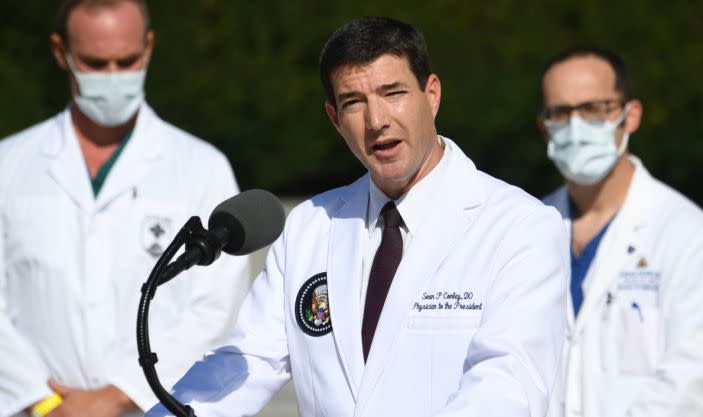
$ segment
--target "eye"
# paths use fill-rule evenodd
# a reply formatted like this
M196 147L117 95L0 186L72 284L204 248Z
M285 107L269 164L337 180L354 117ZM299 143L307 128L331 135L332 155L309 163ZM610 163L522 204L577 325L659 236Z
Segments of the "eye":
M392 90L387 93L387 96L400 96L405 94L408 92L405 90Z
M554 106L556 107L549 108L545 110L545 119L549 120L553 122L561 122L567 120L570 116L572 109L570 106Z
M80 61L87 67L94 70L99 70L107 66L107 62L106 60L98 59L84 58Z
M579 106L582 111L590 113L598 112L600 110L601 106L598 105L601 103L590 102L586 102Z
M344 109L349 108L349 107L361 102L361 100L359 99L350 99L342 102L341 107Z
M135 57L132 57L120 60L117 61L118 66L121 68L129 68L133 66L139 59L139 56Z

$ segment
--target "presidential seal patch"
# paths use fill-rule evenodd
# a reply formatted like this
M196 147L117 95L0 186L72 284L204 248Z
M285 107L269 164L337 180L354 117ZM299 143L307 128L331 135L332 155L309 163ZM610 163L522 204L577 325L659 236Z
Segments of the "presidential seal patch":
M296 320L300 328L307 334L315 337L322 336L332 331L332 326L329 305L329 301L326 271L315 275L307 280L302 286L299 291L296 298Z

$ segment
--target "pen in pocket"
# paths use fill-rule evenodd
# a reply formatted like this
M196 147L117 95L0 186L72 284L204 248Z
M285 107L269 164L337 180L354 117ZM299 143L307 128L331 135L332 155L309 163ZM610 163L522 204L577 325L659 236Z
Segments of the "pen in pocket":
M641 323L642 321L643 323L643 315L640 307L637 302L635 302L633 301L631 305L632 309L636 310L638 314Z

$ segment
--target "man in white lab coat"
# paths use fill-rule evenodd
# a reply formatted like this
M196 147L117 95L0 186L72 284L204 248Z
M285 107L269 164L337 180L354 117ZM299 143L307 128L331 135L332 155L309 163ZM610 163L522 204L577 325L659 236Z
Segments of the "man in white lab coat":
M193 214L206 218L216 204L239 191L227 159L213 147L162 121L143 100L143 83L155 36L148 27L145 1L68 1L62 5L57 32L50 37L58 66L68 71L72 100L67 109L55 117L0 142L0 392L0 416L25 415L108 417L142 412L156 401L137 362L135 327L140 288L157 259L184 222ZM165 384L169 387L203 351L222 343L248 282L248 260L229 257L208 270L195 270L164 286L160 298L154 302L151 318L152 343L159 352L158 368Z
M634 97L629 77L622 60L611 52L598 49L574 49L563 52L548 63L542 76L543 111L538 120L548 144L548 154L567 182L544 201L560 210L570 236L571 265L570 300L567 312L569 330L564 355L564 374L550 405L550 416L619 417L703 416L703 311L700 306L703 295L703 212L685 197L652 177L637 158L628 154L628 138L639 128L643 105Z
M327 95L326 109L330 120L368 172L352 184L310 198L291 212L282 235L269 252L265 268L245 300L227 344L196 363L174 389L175 398L190 404L199 416L252 416L286 383L294 378L300 416L544 416L565 332L566 239L558 214L522 191L478 171L455 143L438 135L433 122L440 106L441 88L439 78L430 71L425 39L411 26L392 19L366 17L349 21L333 34L320 55L320 73ZM161 404L146 414L151 417L168 415Z

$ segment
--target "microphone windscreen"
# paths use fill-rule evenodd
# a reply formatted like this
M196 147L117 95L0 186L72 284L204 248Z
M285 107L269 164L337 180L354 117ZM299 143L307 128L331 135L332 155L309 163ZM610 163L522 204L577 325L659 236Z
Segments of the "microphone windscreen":
M224 228L228 231L229 239L222 251L232 255L245 255L262 248L274 242L282 232L285 221L285 215L283 207L278 198L268 191L257 189L245 191L226 200L217 206L213 211L208 222L208 228L212 231L216 228Z

